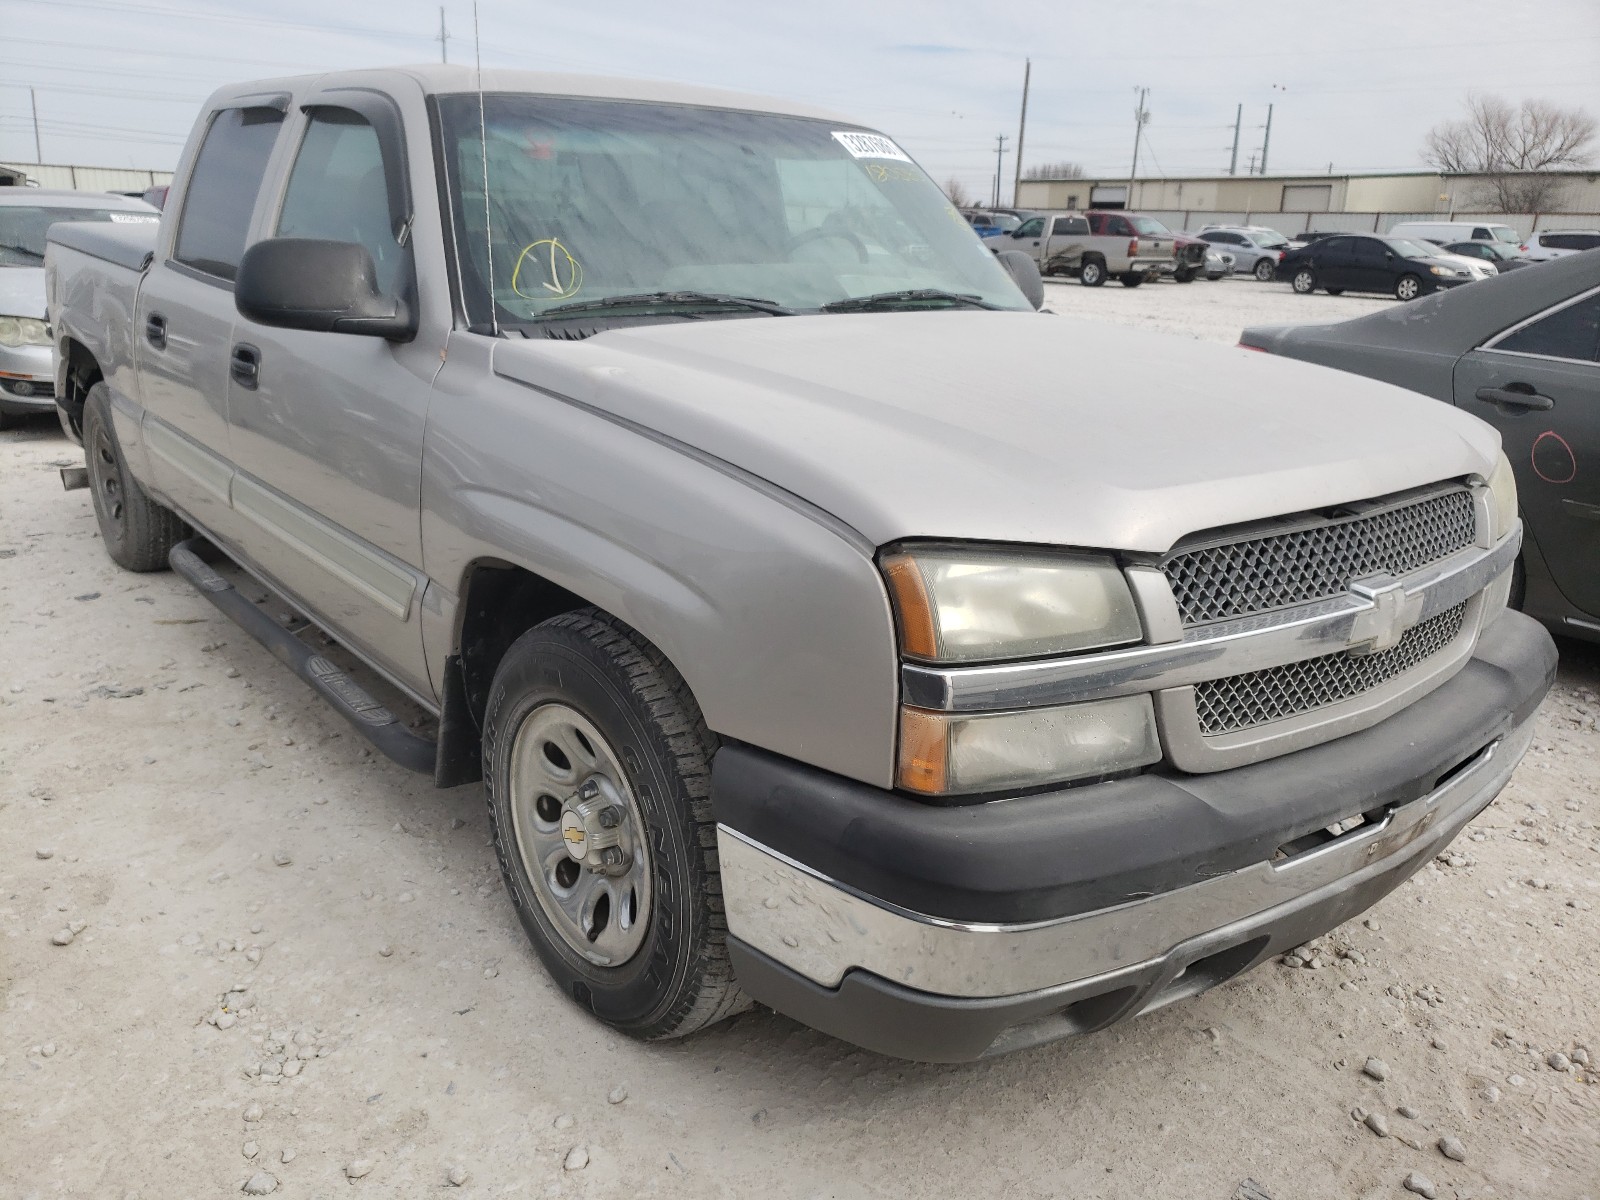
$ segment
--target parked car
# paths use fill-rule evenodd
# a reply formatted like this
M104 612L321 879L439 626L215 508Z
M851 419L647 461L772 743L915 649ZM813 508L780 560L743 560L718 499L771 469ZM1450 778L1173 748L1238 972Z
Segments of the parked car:
M1235 269L1235 262L1233 254L1222 252L1218 247L1208 247L1206 252L1205 277L1208 281L1217 281L1232 274Z
M1459 256L1476 258L1493 266L1499 274L1531 265L1530 260L1520 257L1518 247L1495 241L1474 240L1442 244L1442 248L1445 252Z
M126 569L175 568L390 757L447 785L484 780L495 849L516 912L556 989L526 998L531 1019L559 993L632 1037L679 1037L757 1001L884 1054L957 1061L1098 1028L1204 990L1355 916L1434 858L1500 790L1526 748L1556 661L1547 631L1503 604L1520 541L1511 474L1489 425L1396 388L1236 349L1040 314L1037 271L961 230L945 197L889 137L810 107L679 85L493 71L441 66L329 73L223 88L201 111L159 230L56 225L47 255L63 414L83 435L101 544ZM240 564L438 720L421 734L233 586Z
M1591 251L1419 304L1330 325L1261 327L1244 330L1241 344L1398 384L1470 413L1498 427L1517 479L1521 515L1528 528L1512 601L1566 635L1600 641L1600 474L1578 468L1600 458L1600 251Z
M1523 240L1517 232L1508 225L1488 222L1442 222L1412 221L1396 223L1388 232L1387 236L1416 240L1425 240L1440 243L1462 241L1486 241L1512 247L1518 247Z
M966 218L981 238L994 238L1013 231L1020 226L1021 222L1018 218L1004 213L982 212L972 212L965 214Z
M1323 239L1338 235L1344 231L1307 231L1290 236L1288 249L1298 249Z
M54 374L46 316L45 270L46 233L52 223L64 221L156 221L155 211L137 200L110 194L28 188L0 188L0 429L9 428L30 416L55 412Z
M1289 248L1289 240L1277 231L1258 226L1230 226L1208 225L1202 228L1198 236L1210 243L1223 247L1234 256L1236 267L1241 273L1250 274L1263 283L1271 281L1274 277L1278 264Z
M1276 270L1278 279L1290 281L1296 293L1309 294L1320 288L1335 296L1347 290L1391 293L1399 300L1411 300L1439 289L1469 283L1479 276L1466 266L1446 260L1437 246L1403 239L1354 234L1343 234L1325 238L1286 254Z
M1174 233L1158 220L1138 213L1096 210L1085 213L1058 213L1038 215L1027 220L1009 235L1012 245L1031 256L1045 275L1075 276L1086 286L1101 286L1109 276L1119 279L1125 287L1133 287L1165 275L1187 274L1189 280L1204 267L1204 247L1198 243L1180 246Z
M1541 231L1530 234L1520 248L1522 256L1532 262L1548 261L1600 247L1600 230L1560 230L1556 231Z

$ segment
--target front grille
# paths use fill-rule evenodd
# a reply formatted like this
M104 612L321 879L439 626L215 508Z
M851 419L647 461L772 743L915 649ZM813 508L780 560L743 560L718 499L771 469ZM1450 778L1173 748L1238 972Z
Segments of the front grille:
M1160 564L1170 583L1184 624L1190 626L1276 609L1346 593L1351 582L1380 572L1402 575L1471 545L1476 534L1473 498L1465 488L1455 488L1369 514L1327 520L1285 532L1267 534L1175 553Z
M1467 605L1463 603L1413 627L1389 650L1364 656L1340 652L1290 664L1196 684L1196 709L1202 735L1213 736L1279 721L1344 701L1388 682L1445 648L1460 634Z

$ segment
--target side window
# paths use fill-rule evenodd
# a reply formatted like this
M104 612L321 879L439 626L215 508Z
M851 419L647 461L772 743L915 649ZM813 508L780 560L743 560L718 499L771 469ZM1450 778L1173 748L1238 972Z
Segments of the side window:
M205 273L231 282L234 278L267 162L283 119L283 113L269 108L238 108L218 112L207 131L188 180L173 258L178 262Z
M380 290L386 295L396 296L407 251L396 240L396 215L390 211L386 169L377 133L363 116L341 108L318 108L312 114L292 170L276 230L276 236L359 243L371 253Z
M1475 240L1478 239L1491 239L1492 235L1489 229L1485 227L1477 227L1472 230L1471 238Z
M1496 344L1496 349L1585 361L1600 360L1600 293L1569 305L1524 327Z
M1107 230L1107 223L1108 219L1105 214L1095 213L1088 216L1091 232L1095 235L1104 235Z
M1586 250L1600 247L1600 234L1575 234L1569 236L1569 249Z
M1356 262L1364 266L1381 266L1385 261L1387 247L1374 238L1352 239L1352 248Z
M1085 235L1088 231L1088 224L1082 217L1055 217L1052 229L1053 235Z
M1126 218L1114 216L1108 220L1106 232L1111 236L1126 237L1133 237L1133 228Z
M1041 236L1044 228L1044 217L1035 217L1023 222L1016 231L1018 237L1034 237Z

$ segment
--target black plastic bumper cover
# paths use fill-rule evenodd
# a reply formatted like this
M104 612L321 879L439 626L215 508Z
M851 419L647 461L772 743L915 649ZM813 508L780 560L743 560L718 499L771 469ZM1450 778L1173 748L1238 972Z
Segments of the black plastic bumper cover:
M965 807L936 807L745 746L726 744L714 760L713 797L717 819L751 839L860 893L916 912L954 920L1013 923L1052 919L1096 910L1188 885L1271 858L1279 846L1349 817L1414 800L1432 791L1443 775L1533 713L1554 680L1557 653L1549 634L1536 621L1509 610L1485 629L1473 659L1449 682L1373 728L1276 759L1210 775L1153 772L1121 780Z

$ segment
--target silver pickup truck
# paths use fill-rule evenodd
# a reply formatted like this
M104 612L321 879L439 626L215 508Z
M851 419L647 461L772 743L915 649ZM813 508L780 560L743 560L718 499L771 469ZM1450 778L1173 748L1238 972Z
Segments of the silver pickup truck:
M62 420L81 440L106 550L132 571L173 566L392 758L449 786L483 781L502 874L530 942L563 992L602 1021L643 1039L684 1035L759 1001L858 1044L904 1057L958 1061L1100 1027L1209 988L1359 913L1418 869L1492 801L1523 754L1556 660L1548 634L1505 603L1522 536L1512 476L1490 426L1398 388L1276 357L1036 313L1037 277L993 255L890 137L801 105L656 83L486 72L436 66L261 81L218 91L200 114L156 232L56 226L46 259ZM264 583L352 653L348 673L245 596L241 571ZM394 715L396 691L435 718L421 733Z

